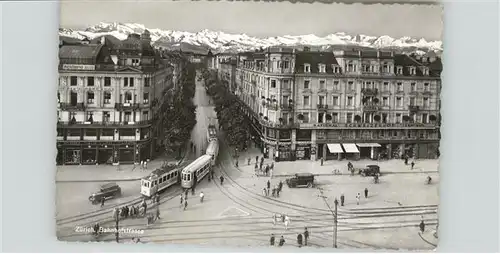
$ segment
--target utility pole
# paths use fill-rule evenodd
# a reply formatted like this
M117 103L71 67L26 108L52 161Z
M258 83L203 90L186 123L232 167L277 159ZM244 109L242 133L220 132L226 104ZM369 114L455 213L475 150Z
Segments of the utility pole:
M337 213L338 201L335 197L334 203L335 205L334 210L333 212L323 193L323 189L319 188L321 194L320 197L322 197L330 212L331 212L334 219L333 236L333 247L336 248L337 248L337 232L338 220Z
M119 243L119 218L120 220L119 215L119 213L117 213L117 215L115 219L116 225L116 232L115 234L116 238L116 242Z

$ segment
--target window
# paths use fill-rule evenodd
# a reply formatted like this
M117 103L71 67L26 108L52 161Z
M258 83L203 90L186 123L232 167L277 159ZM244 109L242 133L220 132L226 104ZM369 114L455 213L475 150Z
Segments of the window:
M333 96L333 98L332 102L333 106L338 106L339 104L339 97L337 96Z
M134 86L134 78L130 78L129 81L129 86L132 87Z
M384 82L383 85L383 91L389 91L389 82Z
M352 96L348 96L347 99L347 106L353 106L353 97Z
M271 80L271 88L276 88L276 80Z
M104 92L104 104L110 104L111 96L111 92L106 92L108 91Z
M70 93L70 104L74 106L76 106L78 101L78 94L76 92L72 91Z
M402 115L399 113L397 113L396 116L395 122L397 123L401 123L402 119Z
M383 97L382 100L382 105L384 106L388 106L389 105L388 98L389 97Z
M309 89L310 80L309 82L309 80L305 80L304 83L304 89Z
M422 116L422 123L428 123L428 114L427 113L423 113Z
M428 76L429 74L429 69L425 67L421 70L423 71L423 75Z
M353 113L347 113L346 116L346 122L348 123L352 123L353 115Z
M354 64L350 62L349 64L348 62L347 68L348 72L354 72L355 71L354 66Z
M289 69L289 61L284 61L283 63L284 69Z
M132 101L132 94L130 92L126 92L125 95L125 103L131 103Z
M430 107L429 106L429 98L423 98L423 106L426 108Z
M105 77L104 80L104 86L108 86L107 87L111 86L111 78L109 77Z
M103 122L110 122L110 112L106 111L104 111L103 114Z
M410 84L410 91L412 92L416 91L416 82L415 84L414 82Z
M325 105L325 97L323 96L318 96L318 104L323 105Z
M338 91L339 89L339 81L334 81L333 84L333 90Z
M86 115L87 115L86 118L88 122L93 122L93 112L87 112Z
M143 104L148 104L149 102L149 93L143 93Z
M94 77L88 77L87 80L87 86L94 86Z
M396 100L396 106L398 107L402 107L402 98L401 97L397 97Z
M142 120L144 121L149 120L149 111L143 111L142 117L141 121Z
M89 104L93 104L94 102L94 92L89 91L88 93L87 91L87 103Z
M429 83L424 83L424 91L430 91L430 87Z
M309 113L302 113L303 117L304 115L303 122L304 123L308 123L309 121Z
M57 92L57 102L60 103L60 94L61 93Z
M332 65L333 72L336 74L339 74L340 72L340 67L335 65Z
M123 86L126 87L128 86L128 78L124 77L126 78L123 78Z
M318 113L317 120L318 123L323 123L324 121L323 122L325 115L325 113Z
M289 97L287 96L283 96L282 99L282 104L288 104L289 102L288 103Z
M403 74L403 70L402 66L397 66L396 70L396 74L401 75Z
M353 81L349 81L348 84L348 91L350 91L354 90L354 85Z
M322 64L320 64L318 65L319 69L320 74L321 73L325 73L326 71L326 65Z
M413 98L412 96L410 99L410 106L415 106L416 105L415 100L414 96Z
M416 74L416 70L415 67L409 67L410 76L411 75L415 75Z
M70 79L70 86L77 86L77 77L75 76L71 76Z
M403 90L402 82L398 82L397 85L397 90L398 92L402 92Z
M319 83L319 89L326 89L325 84L325 80L320 80Z
M370 65L369 64L365 64L362 66L362 70L365 72L370 72Z
M303 96L303 105L305 106L309 106L310 104L310 97L308 96Z
M332 113L332 121L333 123L337 123L338 121L338 116L339 118L338 113Z
M310 71L310 64L304 64L304 72L306 73L310 73L311 69Z
M144 87L150 87L150 78L148 77L147 76L144 80Z
M389 68L387 63L383 63L382 71L385 73L388 73L389 72Z
M285 80L287 79L283 80L282 85L282 89L290 89L290 87L289 80Z

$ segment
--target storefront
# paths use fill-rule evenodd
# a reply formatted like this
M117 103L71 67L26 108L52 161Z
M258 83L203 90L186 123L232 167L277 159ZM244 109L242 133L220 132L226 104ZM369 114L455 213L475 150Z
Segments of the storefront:
M423 159L435 159L439 156L437 156L438 148L438 144L436 143L425 143L421 144L418 144L418 148L416 151L416 158Z
M73 165L81 164L81 147L79 146L69 146L65 148L65 157L64 164Z
M62 165L64 162L64 156L63 158L64 152L63 152L64 150L58 143L57 148L56 165Z
M360 153L356 145L351 143L344 143L346 144L342 144L342 146L345 152L344 157L345 159L350 160L359 160L360 158Z
M326 152L326 159L324 160L341 160L343 157L344 152L341 146L341 144L337 143L334 143L330 144L326 144L327 147Z
M278 155L279 161L290 161L292 160L292 156L293 154L290 145L280 145L278 148Z
M380 144L376 143L357 143L356 146L358 147L359 151L359 157L363 159L367 159L378 160L379 149L381 146Z
M121 145L119 148L119 162L122 163L134 163L135 154L134 152L135 150L133 145Z
M98 150L98 154L97 159L98 164L112 164L113 162L113 147L110 145L101 145Z
M97 162L97 147L94 145L87 145L89 146L84 146L82 150L82 164L86 164L87 165L92 164L96 164Z
M307 145L296 145L296 149L295 153L297 161L298 160L310 160L311 156L311 145L309 144Z

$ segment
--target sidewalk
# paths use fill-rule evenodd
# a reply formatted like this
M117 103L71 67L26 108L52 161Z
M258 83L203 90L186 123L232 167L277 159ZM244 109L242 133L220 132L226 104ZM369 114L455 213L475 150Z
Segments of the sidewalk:
M321 166L321 161L301 160L276 162L268 158L264 160L264 166L273 162L274 162L274 167L273 176L288 176L297 173L312 173L318 175L324 174L326 175L333 174L334 169L340 170L341 174L350 174L347 170L347 166L348 160L344 160L340 161L336 160L332 160L324 161L323 166ZM367 160L351 161L351 162L355 168L361 168L367 165L379 165L382 174L387 173L403 174L404 173L437 173L439 164L439 159L416 160L414 169L412 170L410 165L405 165L403 161L394 159L394 160L375 161L371 160ZM246 151L240 152L239 161L239 170L245 173L251 174L255 174L255 156L263 157L261 152L256 148L251 148ZM251 160L249 167L247 161L249 157Z
M191 152L189 148L186 148L182 157L180 160L176 160L173 155L167 155L161 156L147 163L147 169L141 169L141 165L121 165L117 166L107 165L93 165L57 166L56 178L56 182L106 182L129 181L136 181L147 175L155 169L160 167L164 162L171 163L179 163L189 156Z
M418 232L419 235L421 239L427 243L432 246L437 247L438 243L438 237L437 239L435 235L436 231L437 230L434 228L430 229L425 229L427 230L423 232L425 233Z

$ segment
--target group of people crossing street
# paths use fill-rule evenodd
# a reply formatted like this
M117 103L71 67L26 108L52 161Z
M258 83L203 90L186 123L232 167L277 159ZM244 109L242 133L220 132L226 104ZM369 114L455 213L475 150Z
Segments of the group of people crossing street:
M306 226L304 229L304 232L302 233L297 234L297 244L299 248L303 246L307 246L308 245L309 237L309 232ZM275 234L271 234L270 239L270 244L271 246L275 246L276 242L276 239ZM278 247L280 247L284 246L285 242L286 242L283 235L279 238Z

